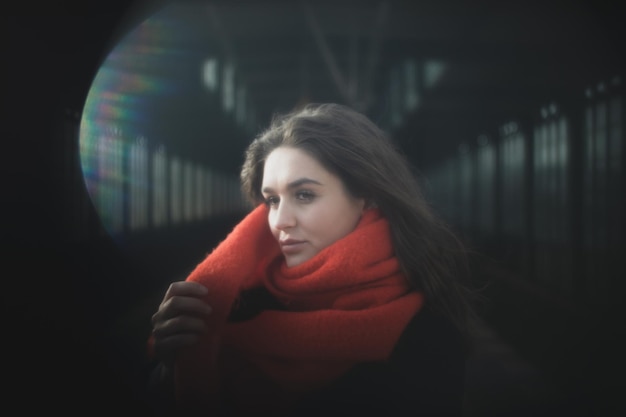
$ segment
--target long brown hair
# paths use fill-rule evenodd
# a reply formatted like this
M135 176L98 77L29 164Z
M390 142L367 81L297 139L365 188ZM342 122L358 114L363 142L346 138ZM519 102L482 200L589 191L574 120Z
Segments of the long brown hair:
M348 107L338 104L328 103L324 104L309 104L300 109L274 117L270 126L255 139L246 150L244 163L241 172L242 190L252 204L257 204L263 201L261 189L265 159L278 146L289 146L304 150L314 157L328 170L341 178L350 194L378 207L389 221L395 251L404 274L413 288L424 292L427 307L449 318L458 328L468 341L468 320L473 312L468 289L469 269L466 252L463 244L435 214L421 193L418 180L409 162L386 134L364 115Z

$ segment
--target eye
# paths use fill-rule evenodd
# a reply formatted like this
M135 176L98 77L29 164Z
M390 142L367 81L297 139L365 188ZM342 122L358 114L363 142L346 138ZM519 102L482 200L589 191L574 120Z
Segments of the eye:
M265 199L265 204L269 207L273 207L277 206L278 202L279 202L279 198L275 196L270 196L266 198Z
M296 196L297 200L304 202L310 202L316 197L314 193L310 191L306 190L301 190L296 192Z

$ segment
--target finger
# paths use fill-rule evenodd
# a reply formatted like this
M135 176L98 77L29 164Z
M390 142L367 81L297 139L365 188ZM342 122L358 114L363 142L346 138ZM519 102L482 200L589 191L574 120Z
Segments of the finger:
M177 281L172 283L171 283L167 290L163 301L175 296L180 296L201 297L206 296L208 292L207 288L203 285L199 283L191 281Z
M165 339L171 336L179 334L201 334L207 331L206 323L202 319L190 316L178 316L158 323L154 327L152 332L156 340Z
M188 297L177 297L179 296L166 300L152 316L151 321L153 327L157 326L173 318L181 316L194 317L205 319L211 314L212 308L204 301L196 298Z
M175 296L162 303L158 310L152 318L153 325L160 321L164 321L180 315L193 315L205 318L212 313L212 308L203 300L197 298L191 297Z

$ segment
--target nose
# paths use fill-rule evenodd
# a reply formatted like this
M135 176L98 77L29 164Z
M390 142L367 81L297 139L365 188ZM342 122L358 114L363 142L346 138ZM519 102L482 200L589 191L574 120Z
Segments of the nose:
M291 207L286 203L281 201L278 206L274 209L270 211L270 226L275 229L282 230L290 228L296 226L296 218L294 213Z

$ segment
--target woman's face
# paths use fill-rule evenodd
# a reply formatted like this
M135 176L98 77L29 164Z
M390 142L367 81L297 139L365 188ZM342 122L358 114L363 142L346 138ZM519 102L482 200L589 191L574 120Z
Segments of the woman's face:
M353 231L357 224L365 206L364 199L351 197L340 178L326 170L317 160L304 151L290 147L278 147L268 155L264 167L262 192L269 209L269 225L274 236L279 242L288 267L296 266L311 258L323 249Z

